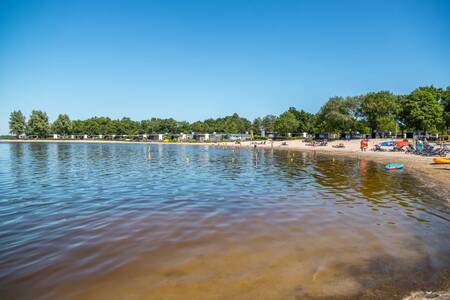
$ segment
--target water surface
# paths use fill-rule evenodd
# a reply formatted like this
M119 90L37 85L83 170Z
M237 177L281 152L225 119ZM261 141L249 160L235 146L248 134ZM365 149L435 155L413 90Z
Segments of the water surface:
M436 287L448 278L450 250L449 211L443 198L407 172L384 172L381 165L365 160L337 158L302 152L173 145L4 143L0 147L0 299L249 299L398 298L412 290Z

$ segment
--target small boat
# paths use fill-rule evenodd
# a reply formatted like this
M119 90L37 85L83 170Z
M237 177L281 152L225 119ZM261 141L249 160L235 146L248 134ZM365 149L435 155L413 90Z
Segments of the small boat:
M399 170L404 168L404 165L399 163L393 163L385 165L384 169L387 170Z
M450 164L450 158L433 158L433 162L437 164Z

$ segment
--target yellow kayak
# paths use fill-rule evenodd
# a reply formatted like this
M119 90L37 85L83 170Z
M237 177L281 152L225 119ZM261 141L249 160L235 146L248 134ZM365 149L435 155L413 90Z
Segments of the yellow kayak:
M450 158L433 158L434 163L439 164L450 164Z

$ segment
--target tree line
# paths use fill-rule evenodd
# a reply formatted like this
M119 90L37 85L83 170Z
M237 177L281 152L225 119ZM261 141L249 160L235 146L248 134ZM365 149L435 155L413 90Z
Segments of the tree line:
M283 135L289 133L300 132L317 133L321 132L336 133L346 133L357 132L367 134L375 132L403 132L408 131L433 132L446 132L450 125L450 86L445 89L431 86L417 88L407 95L395 95L388 91L372 92L364 95L345 97L332 97L314 114L292 107L278 116L272 115L257 118L252 121L240 116L236 113L225 117L194 122L178 121L172 118L155 118L139 121L135 121L127 117L120 119L112 119L108 117L94 117L84 120L71 120L67 114L60 114L54 122L50 124L48 116L44 111L33 110L27 121L20 110L11 112L9 124L10 133L16 135L26 134L32 136L45 137L52 133L63 135L129 135L167 133L173 134L194 132L211 133L234 133L253 132L257 135L262 129L267 133L277 133Z

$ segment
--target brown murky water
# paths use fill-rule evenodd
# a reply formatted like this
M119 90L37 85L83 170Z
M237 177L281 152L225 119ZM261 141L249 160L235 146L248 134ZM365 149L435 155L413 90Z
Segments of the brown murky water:
M361 160L335 158L307 153L242 149L238 151L210 147L155 145L0 144L0 299L353 299L397 299L413 290L435 288L448 282L450 267L450 241L449 210L443 198L406 172L386 173L379 164Z

